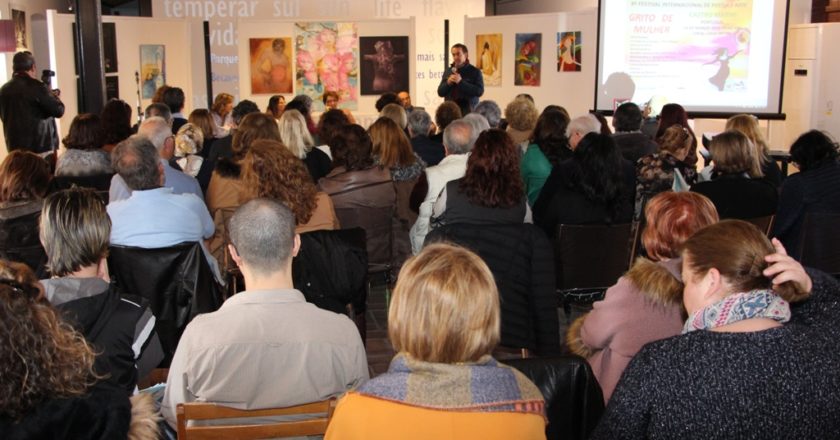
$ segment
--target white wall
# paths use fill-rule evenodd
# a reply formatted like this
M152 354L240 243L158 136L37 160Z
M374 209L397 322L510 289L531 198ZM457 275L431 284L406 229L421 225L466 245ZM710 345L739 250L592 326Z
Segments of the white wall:
M119 79L119 97L128 103L136 111L132 118L136 119L137 91L134 72L140 70L139 45L144 44L161 44L165 46L166 79L168 83L177 84L187 90L191 90L193 69L194 64L203 72L203 61L199 64L195 64L194 57L195 51L203 54L203 50L196 50L188 44L193 30L191 22L148 18L107 16L102 18L105 23L115 23L117 39L117 68ZM48 26L52 32L50 45L55 58L56 77L53 86L60 88L62 92L61 96L66 108L65 115L59 120L61 136L66 135L72 120L78 113L77 104L78 90L75 70L72 31L75 18L73 14L59 14L54 11L49 11L47 19ZM139 105L144 108L151 100L143 100ZM185 108L185 112L189 112L191 108Z
M497 2L496 9L496 15L527 14L576 11L598 7L598 0L513 0L511 1Z
M572 115L584 114L592 107L594 98L596 22L597 12L593 9L577 12L501 16L478 18L467 18L465 24L466 44L475 45L475 34L503 33L502 74L502 85L497 87L485 86L485 92L481 99L495 100L502 108L518 94L525 93L532 95L539 110L550 104L561 105ZM514 86L515 33L542 33L540 87ZM581 72L557 72L557 32L580 31L583 44L582 67ZM476 60L480 55L480 49L476 48L472 57Z

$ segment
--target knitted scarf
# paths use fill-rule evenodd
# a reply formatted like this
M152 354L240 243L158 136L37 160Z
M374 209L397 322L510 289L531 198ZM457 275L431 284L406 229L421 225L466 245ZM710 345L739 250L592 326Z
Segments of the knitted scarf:
M455 411L494 412L513 412L537 414L544 417L544 401L540 392L528 378L518 371L508 366L500 364L489 355L483 356L478 362L463 364L447 364L426 362L415 360L406 354L400 353L392 360L387 373L367 382L355 391L360 394L424 408Z
M790 307L788 303L777 295L771 290L754 290L752 291L730 295L720 301L694 312L685 323L682 333L686 333L696 330L704 330L722 326L751 318L766 318L775 320L783 323L789 321L791 316Z

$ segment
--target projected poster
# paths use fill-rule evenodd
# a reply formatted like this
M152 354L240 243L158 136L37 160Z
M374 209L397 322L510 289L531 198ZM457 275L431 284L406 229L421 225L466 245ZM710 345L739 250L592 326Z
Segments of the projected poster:
M336 91L340 97L340 109L357 110L357 99L359 41L355 23L316 22L316 23L295 23L296 93L306 95L313 98L313 111L324 111L322 98L324 91Z
M255 38L249 39L251 94L268 94L291 93L292 89L291 42L291 37L281 37L277 38Z
M476 61L476 67L482 71L484 86L501 86L502 76L502 68L501 70L503 52L502 39L502 34L480 34L476 36L476 46L479 56Z
M515 34L515 79L514 84L518 86L540 86L541 55L541 39L542 35L537 33Z
M557 35L557 72L577 72L581 71L582 47L581 32L559 32Z
M670 102L679 102L697 108L712 108L726 102L734 106L761 108L767 106L771 45L774 8L772 4L750 0L708 2L687 1L679 2L639 2L635 1L613 2L602 21L603 37L602 53L603 67L599 72L601 96L598 97L598 108L613 108L613 103L628 99L642 103L655 95L665 96Z

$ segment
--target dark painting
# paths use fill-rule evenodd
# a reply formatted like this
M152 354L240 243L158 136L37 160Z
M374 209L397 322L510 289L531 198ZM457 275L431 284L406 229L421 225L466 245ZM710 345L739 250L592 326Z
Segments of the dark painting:
M408 36L385 36L381 37L360 37L361 85L361 95L379 95L386 92L393 92L408 91L409 81Z

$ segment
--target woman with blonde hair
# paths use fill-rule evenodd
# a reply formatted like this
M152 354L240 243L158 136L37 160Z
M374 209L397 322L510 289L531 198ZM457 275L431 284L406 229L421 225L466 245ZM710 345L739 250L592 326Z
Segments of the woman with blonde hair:
M533 101L523 97L519 97L508 103L504 111L504 115L507 122L507 126L506 130L513 140L515 144L521 146L523 153L527 148L529 139L532 138L533 131L536 126L539 114Z
M742 132L732 130L721 133L713 138L710 147L713 163L712 180L698 183L691 187L691 191L700 193L712 200L721 218L754 219L775 214L778 202L778 193L776 187L767 180L751 177L756 171L760 173L760 163L752 143Z
M840 360L837 344L837 281L819 272L806 273L777 240L771 241L753 225L739 220L727 220L702 228L684 243L682 254L683 303L689 316L683 327L681 335L648 344L637 354L624 372L592 439L614 439L799 438L829 438L840 432L840 395L835 371Z
M587 359L602 389L604 400L608 402L622 373L636 353L647 343L679 334L684 321L682 301L681 261L679 257L680 247L695 232L718 221L718 216L714 206L708 198L696 193L667 191L654 196L645 207L646 225L641 240L647 252L647 258L639 257L630 270L608 289L603 300L594 303L592 311L576 320L567 332L567 343L571 351Z
M211 114L217 129L216 133L214 133L215 137L220 138L226 136L233 125L232 117L232 113L234 97L230 94L226 93L217 94L211 107Z
M43 290L32 272L24 265L0 260L0 326L3 336L0 340L0 432L8 439L39 438L109 439L121 438L156 439L158 434L154 407L150 395L142 394L129 399L127 391L101 383L93 368L95 352L82 335L61 319L56 311L44 297Z
M398 352L386 373L364 384L341 399L326 434L326 439L454 439L473 438L496 439L545 439L544 402L539 390L521 373L496 361L491 355L500 338L500 312L499 297L492 273L480 257L466 249L447 244L434 244L426 247L416 256L407 261L401 271L394 290L388 315L389 339Z
M339 229L339 223L331 199L326 193L317 191L303 163L279 142L268 140L258 140L251 145L242 162L242 180L248 199L262 197L280 201L295 214L297 224L296 233L302 233L317 230L328 230Z
M308 171L312 178L313 182L317 183L320 178L326 176L332 168L332 162L329 156L321 150L314 147L314 141L306 126L306 122L302 114L296 110L287 110L280 118L278 124L283 145L295 156L306 164Z
M782 175L779 167L770 155L770 150L763 134L758 124L758 120L755 116L747 114L739 114L729 118L726 123L725 129L738 131L744 134L752 143L755 150L754 154L759 158L760 164L760 175L755 172L751 173L751 177L756 178L763 177L777 187L781 185Z

